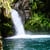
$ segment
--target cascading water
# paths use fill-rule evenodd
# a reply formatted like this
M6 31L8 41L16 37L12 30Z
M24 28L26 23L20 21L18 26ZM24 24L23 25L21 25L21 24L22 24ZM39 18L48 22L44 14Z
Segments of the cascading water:
M12 21L14 25L15 30L16 32L15 31L16 35L14 36L5 38L7 39L20 38L50 38L50 35L33 35L25 34L25 31L20 17L17 11L13 9L11 11Z
M21 21L21 19L18 13L18 12L13 9L12 8L11 13L12 19L14 26L16 33L15 31L16 35L24 35L25 33L25 31L23 25Z

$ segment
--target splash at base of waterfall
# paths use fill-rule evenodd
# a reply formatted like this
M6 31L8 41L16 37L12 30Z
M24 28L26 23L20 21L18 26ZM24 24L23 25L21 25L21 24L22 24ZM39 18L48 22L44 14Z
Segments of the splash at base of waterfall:
M50 38L50 35L29 35L25 34L27 35L18 35L10 37L5 38L8 39L12 39L23 38L27 39L36 38Z

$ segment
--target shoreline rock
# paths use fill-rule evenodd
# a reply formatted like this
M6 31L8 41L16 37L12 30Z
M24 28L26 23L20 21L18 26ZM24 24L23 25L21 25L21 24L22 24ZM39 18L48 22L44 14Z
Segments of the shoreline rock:
M2 43L2 39L1 41L2 37L1 35L0 37L0 50L3 50Z

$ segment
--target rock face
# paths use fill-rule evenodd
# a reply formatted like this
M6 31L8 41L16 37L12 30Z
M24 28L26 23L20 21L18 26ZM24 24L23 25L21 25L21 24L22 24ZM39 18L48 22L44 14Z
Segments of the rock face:
M27 20L30 16L31 14L30 10L31 10L29 3L29 0L18 0L17 3L14 3L14 7L19 13L22 18L23 21Z
M2 45L2 40L0 40L0 50L3 50Z

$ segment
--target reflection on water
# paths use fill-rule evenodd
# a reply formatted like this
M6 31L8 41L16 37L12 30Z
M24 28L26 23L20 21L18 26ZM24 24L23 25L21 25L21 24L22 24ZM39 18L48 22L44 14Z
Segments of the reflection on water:
M50 38L36 38L38 39L34 38L36 39L4 39L3 42L4 46L3 47L4 50L50 50Z

